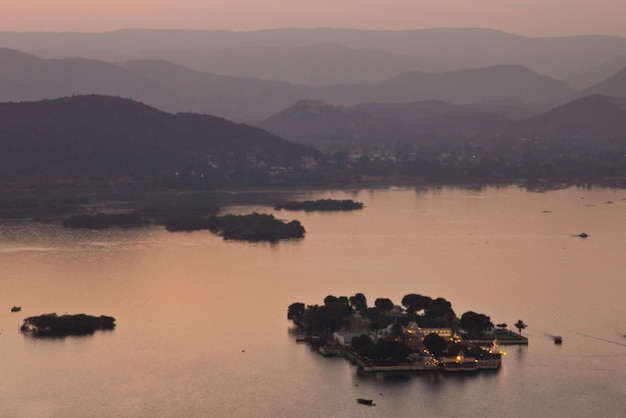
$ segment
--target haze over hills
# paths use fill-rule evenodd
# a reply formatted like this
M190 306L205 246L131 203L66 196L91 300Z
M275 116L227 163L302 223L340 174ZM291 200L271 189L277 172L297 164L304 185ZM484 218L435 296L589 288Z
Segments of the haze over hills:
M292 48L289 52L297 55L303 51L298 48L319 44L331 44L359 50L374 50L417 57L441 68L454 69L482 67L504 64L523 65L539 73L562 80L582 73L617 57L626 55L626 38L606 36L581 36L533 38L487 29L424 29L400 31L383 31L320 28L316 29L275 29L244 32L177 30L125 30L102 33L32 33L0 32L0 45L50 57L65 57L95 51L102 51L101 59L107 54L135 54L144 51L221 51L238 48L249 48L253 52L258 47ZM262 74L246 73L246 75L259 78ZM149 58L165 59L164 56L150 55ZM269 78L281 80L268 74Z
M246 180L262 182L270 166L286 166L300 168L303 160L314 161L322 158L320 153L310 148L291 143L258 128L233 123L217 117L187 113L172 114L163 112L131 100L103 96L91 95L33 102L0 104L0 177L6 182L13 181L24 183L65 179L78 183L97 180L123 178L172 180L177 172L182 176L192 172L206 176L207 181L222 182L228 177L235 183Z
M584 72L567 78L565 81L570 87L577 90L581 90L589 88L598 83L600 83L605 80L616 74L622 69L626 68L626 55L620 55L622 56L617 56L608 61L591 68Z
M329 144L338 144L340 137L352 145L369 144L373 141L393 143L399 141L417 141L427 138L455 138L459 140L501 138L583 139L589 144L615 140L622 144L626 143L626 99L592 95L568 103L527 119L516 121L497 114L477 111L468 108L435 101L407 103L371 103L352 107L340 107L320 102L302 101L262 122L260 126L291 141L325 147Z
M621 145L626 144L626 99L609 97L596 94L578 99L539 115L517 123L507 128L506 134L510 136L523 136L531 138L559 138L582 139L590 140L590 146L595 141L605 143L615 142Z
M180 64L191 69L217 74L277 81L314 86L345 83L370 83L382 81L402 72L417 70L425 72L440 72L444 67L415 56L368 49L357 49L334 44L323 44L319 43L298 47L286 48L271 46L249 47L215 51L163 50L149 50L130 55L130 59L158 59Z
M581 91L580 95L584 96L589 95L596 94L619 97L626 97L626 67L625 67L611 77L588 88Z
M123 68L157 83L160 87L177 95L185 102L189 110L221 116L235 121L254 122L262 120L272 114L289 106L303 97L310 97L315 90L311 87L250 78L226 76L191 70L185 67L165 61L147 60L135 60L118 64Z
M405 102L431 100L441 100L456 104L465 104L484 101L518 100L533 104L557 101L572 94L565 84L557 80L537 74L524 67L507 65L500 65L491 67L449 71L436 74L417 72L404 73L380 83L362 84L344 84L318 87L313 91L314 97L334 104L347 106L370 102Z
M3 48L0 52L0 101L18 101L60 97L75 94L104 94L131 98L167 111L191 111L211 114L237 121L256 123L302 99L321 99L332 104L353 105L369 102L410 102L428 100L442 100L458 104L491 102L491 111L508 116L507 111L498 112L494 103L524 102L527 106L545 105L574 94L561 82L535 73L523 67L506 65L431 74L419 72L404 73L382 83L336 85L315 87L257 79L225 76L191 70L182 66L155 60L130 61L116 65L93 60L79 59L45 59Z
M300 100L292 106L260 123L260 127L296 143L307 143L323 149L336 146L344 147L356 144L365 144L374 141L391 141L400 138L408 139L411 131L409 124L403 121L382 117L377 117L355 108L327 104L320 100Z
M400 141L417 141L426 137L447 137L468 138L477 136L482 137L493 135L513 122L500 115L474 111L444 102L429 100L431 101L404 103L372 103L351 107L337 106L319 101L302 101L262 122L258 126L294 142L312 144L323 149L335 145L354 146L378 143L386 143L390 144Z
M0 48L0 101L24 101L63 97L78 94L101 94L117 96L132 97L136 100L156 106L164 110L184 110L184 102L175 95L162 88L150 80L127 71L115 65L99 61L78 58L56 59L43 59L11 49Z

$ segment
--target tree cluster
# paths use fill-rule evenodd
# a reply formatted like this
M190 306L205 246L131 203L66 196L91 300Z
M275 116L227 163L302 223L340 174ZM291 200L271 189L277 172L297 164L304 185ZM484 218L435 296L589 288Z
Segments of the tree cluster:
M358 210L363 208L363 203L354 201L349 199L345 200L325 199L319 199L314 201L310 200L302 201L289 201L285 203L275 205L275 207L278 211L282 209L292 211L298 211L302 210L307 211L345 211Z
M47 314L25 318L20 331L31 333L35 336L40 337L60 337L72 335L87 335L92 334L97 330L112 330L115 326L115 318L108 316L93 316L84 314L68 315L59 316L55 313Z
M277 241L283 239L302 238L306 230L299 221L295 220L288 222L284 222L277 219L271 214L260 214L256 212L248 215L229 215L210 217L208 223L208 229L212 232L220 235L225 239L230 239L252 241Z

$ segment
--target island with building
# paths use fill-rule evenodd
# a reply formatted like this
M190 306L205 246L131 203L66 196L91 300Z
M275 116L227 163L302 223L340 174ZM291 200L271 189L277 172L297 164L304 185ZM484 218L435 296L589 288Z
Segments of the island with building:
M357 364L362 371L369 372L419 371L472 372L480 370L498 370L501 366L504 353L499 345L510 344L528 345L528 339L521 334L526 325L521 319L514 326L519 329L517 333L510 331L504 322L494 326L489 316L471 311L466 312L459 317L455 314L450 302L442 298L433 298L417 294L408 294L403 297L400 305L396 305L388 298L377 298L373 306L368 306L366 298L361 292L349 297L328 295L322 305L306 305L300 302L292 303L288 308L287 316L295 325L296 341L309 341L323 356L342 356Z

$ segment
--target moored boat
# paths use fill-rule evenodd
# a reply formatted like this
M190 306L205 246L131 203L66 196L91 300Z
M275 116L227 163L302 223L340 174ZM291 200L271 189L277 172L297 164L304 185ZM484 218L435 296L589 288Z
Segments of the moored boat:
M370 406L375 406L372 399L369 399L357 398L357 403Z

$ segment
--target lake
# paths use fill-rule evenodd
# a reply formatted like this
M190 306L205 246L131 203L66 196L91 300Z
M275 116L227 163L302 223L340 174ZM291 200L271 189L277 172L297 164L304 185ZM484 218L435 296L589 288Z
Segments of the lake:
M163 228L95 231L67 230L54 223L6 223L0 226L0 417L387 417L391 416L462 417L506 416L511 417L622 417L626 408L626 190L574 188L538 193L515 187L472 189L444 187L311 192L295 195L299 199L351 199L365 202L364 210L344 213L285 212L262 206L229 208L232 213L266 212L285 220L299 219L308 231L304 239L270 244L225 241L209 232L169 233ZM349 296L363 292L371 305L381 296L399 304L404 294L413 293L449 299L458 316L469 310L487 314L493 322L512 325L520 318L527 324L528 347L507 346L502 368L496 372L450 376L430 372L413 374L362 374L346 360L322 358L305 344L296 343L285 314L290 303L322 304L325 295ZM23 318L50 312L115 316L118 325L114 331L61 339L33 339L18 332ZM375 408L356 404L356 397L375 399ZM553 335L563 336L563 345L554 345ZM9 312L12 305L22 305L21 313ZM590 235L585 239L575 236L583 232Z

